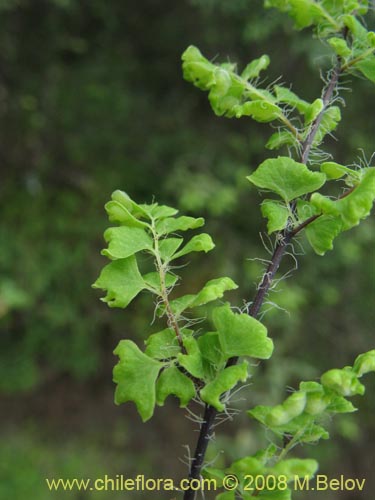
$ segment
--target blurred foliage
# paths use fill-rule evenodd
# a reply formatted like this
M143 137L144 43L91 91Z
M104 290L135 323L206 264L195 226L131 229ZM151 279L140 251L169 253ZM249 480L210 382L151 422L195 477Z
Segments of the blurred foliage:
M109 354L122 336L142 339L142 331L150 328L154 306L143 297L128 312L109 311L90 288L103 262L98 252L104 245L100 237L107 223L103 207L113 189L125 189L135 200L149 202L155 197L160 203L178 205L182 210L205 216L218 248L201 269L203 257L193 258L182 285L184 291L195 290L214 275L230 275L241 287L237 304L250 300L264 266L253 257L267 258L272 242L257 235L266 229L259 212L259 199L243 179L265 158L264 144L269 134L268 126L214 117L205 96L181 80L180 55L189 44L196 44L210 57L227 57L241 66L264 53L271 54L271 76L293 85L302 97L311 100L320 95L321 83L318 67L328 68L331 61L327 49L308 32L294 33L290 20L274 11L263 11L262 0L205 0L121 2L96 0L0 0L0 126L2 182L0 186L2 209L0 232L0 392L18 395L20 391L31 391L62 375L88 380L110 363ZM310 253L302 239L296 248L299 269L291 279L281 281L269 300L278 305L273 309L266 305L264 319L277 344L274 360L257 368L250 394L252 404L272 404L283 399L285 385L296 387L301 378L310 378L333 366L342 366L361 352L373 348L374 302L375 296L374 223L373 216L360 227L336 240L335 251L320 259ZM346 164L371 159L375 129L373 89L367 81L355 80L342 83L354 91L342 93L347 103L343 111L343 121L336 134L339 140L329 139L328 144L337 161ZM357 423L344 424L336 431L347 437L359 432L362 445L374 430L375 399L370 397L361 406L361 429L352 429ZM25 437L26 452L10 440L2 454L47 453ZM35 485L34 472L25 466L28 487ZM292 257L284 264L280 276L296 266ZM229 442L229 447L250 443L253 437ZM14 486L5 486L4 498L24 498L10 494ZM55 470L66 470L56 461ZM367 22L374 24L374 13Z

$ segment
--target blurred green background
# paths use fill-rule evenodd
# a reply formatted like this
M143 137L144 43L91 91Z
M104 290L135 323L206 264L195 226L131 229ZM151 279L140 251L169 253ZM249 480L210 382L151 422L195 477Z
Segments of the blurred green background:
M146 425L141 423L132 405L113 406L112 368L116 358L111 353L121 338L131 338L140 343L152 330L153 304L143 295L126 310L108 310L91 287L105 261L100 255L102 233L108 224L103 206L114 189L124 189L139 202L157 201L176 206L186 213L203 215L217 246L210 256L196 257L183 272L183 290L195 291L209 278L227 274L240 284L240 292L231 295L234 304L251 299L263 267L252 258L269 256L259 235L266 228L259 212L260 197L244 179L268 154L263 148L270 128L244 119L238 121L214 117L205 95L182 80L180 55L190 43L199 46L208 57L237 61L241 67L265 52L272 56L268 83L279 77L307 100L320 96L321 84L319 68L328 68L332 58L327 48L306 32L296 33L288 19L274 11L263 11L261 0L106 1L98 0L0 0L0 156L1 160L0 293L0 500L63 499L171 498L166 494L136 493L48 492L44 477L81 478L119 475L182 478L187 473L185 444L194 449L197 428L172 399ZM334 251L321 258L313 255L302 237L297 246L298 270L269 297L279 307L265 312L264 319L277 346L274 358L257 369L252 386L238 396L249 397L250 405L276 403L285 397L285 387L296 387L301 379L314 378L329 368L351 364L358 353L374 348L375 300L374 216L359 227L337 238ZM307 499L372 499L375 437L375 379L369 375L366 381L367 395L354 401L360 410L356 415L335 419L331 441L298 450L300 456L319 458L322 474L367 478L365 492L295 495ZM327 149L343 164L370 160L374 147L374 88L369 82L351 78L343 82L346 105L336 139L327 140ZM223 449L230 459L252 453L270 438L243 416L220 427L209 457L224 465ZM287 257L280 275L292 269L295 262ZM367 21L374 26L373 13Z

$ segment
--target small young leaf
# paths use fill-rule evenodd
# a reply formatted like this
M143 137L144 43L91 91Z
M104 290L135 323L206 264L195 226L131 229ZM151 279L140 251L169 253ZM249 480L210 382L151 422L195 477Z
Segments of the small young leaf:
M225 360L221 347L218 334L217 332L207 332L199 337L197 341L198 341L199 348L203 358L208 361L217 372L223 365Z
M261 207L261 211L263 216L268 219L267 227L269 235L273 232L282 230L286 227L290 213L289 209L283 204L279 202L272 200L267 200L262 201Z
M273 349L273 343L271 339L267 337L267 329L262 323L246 314L241 314L233 313L228 304L216 308L213 313L213 322L219 334L219 339L224 354L228 358L236 356L247 356L262 359L267 359L272 355Z
M326 178L325 174L311 171L303 164L297 162L291 158L278 156L278 158L268 159L263 162L252 175L248 176L247 179L259 188L265 189L276 193L287 202L303 195L318 190L325 182Z
M149 336L145 343L146 347L145 354L150 357L158 360L169 359L176 357L181 350L175 331L171 328L168 328L153 334Z
M184 346L188 354L179 353L177 357L179 364L184 368L192 375L197 378L203 379L205 375L202 356L196 339L192 337L188 337L183 340Z
M137 227L120 226L107 229L104 233L104 239L109 244L108 249L102 250L101 254L104 255L113 260L126 258L142 250L151 250L153 246L153 239L147 234L145 230Z
M107 303L109 307L119 307L124 308L137 296L139 292L147 287L138 269L136 258L133 255L125 259L120 259L112 262L103 268L99 277L91 287L106 290L108 294L100 300Z
M148 286L152 288L157 292L159 292L159 296L161 294L161 290L160 273L158 272L152 272L142 276L144 281ZM165 278L165 285L167 288L171 287L175 285L179 278L179 277L170 273L166 273Z
M335 162L323 162L320 167L321 171L325 173L327 177L327 179L334 180L338 179L346 175L354 178L359 179L359 172L348 168Z
M264 70L268 67L270 63L270 59L268 55L264 55L259 58L254 60L247 65L243 71L241 75L241 77L245 79L245 80L249 80L254 78L258 78L260 72Z
M235 386L240 381L245 382L248 376L247 363L243 361L243 363L229 367L218 373L216 378L211 382L210 382L200 391L200 395L203 401L214 407L219 411L223 411L225 409L225 405L220 401L220 397Z
M170 301L170 305L173 312L176 316L180 316L182 312L189 308L197 307L208 303L222 297L225 291L233 290L239 287L234 282L234 281L227 277L213 279L207 282L199 293L186 295Z
M283 130L273 133L266 144L266 148L273 150L278 149L284 145L294 145L296 142L295 136L290 132L285 130Z
M181 245L184 239L180 238L166 238L168 239L164 239L159 242L159 249L160 255L163 261L165 262L169 262L172 258L177 258L175 257L174 257L178 249Z
M293 92L291 90L281 86L276 85L274 88L277 97L277 101L280 102L285 103L291 106L296 108L299 112L305 114L308 109L310 105L308 102L300 98Z
M156 231L161 237L161 235L173 233L179 231L185 231L191 229L195 229L200 227L204 225L204 218L195 218L186 216L182 216L177 218L167 218L159 220L156 224Z
M360 377L365 374L370 372L375 371L375 350L372 350L363 354L362 354L357 357L353 366L353 371Z
M203 233L193 237L180 251L173 255L173 259L175 259L192 252L198 252L203 251L206 253L213 249L215 246L210 236L205 233Z
M163 365L147 356L141 352L135 343L129 340L121 340L114 352L120 359L113 371L113 380L117 385L115 393L115 403L120 404L128 401L132 401L136 404L138 412L144 422L148 420L152 417L155 405L155 383L158 375Z
M359 224L360 220L366 218L370 213L375 197L375 167L366 169L363 174L359 185L346 196L338 200L332 200L318 193L314 193L311 198L311 203L324 213L324 214L340 218L342 222L342 230L347 230Z
M156 383L156 403L161 407L164 403L166 398L170 395L174 395L180 399L180 407L185 407L195 395L195 388L194 383L175 366L172 366L163 370Z
M338 124L341 119L341 112L339 107L335 106L332 106L325 110L320 124L313 143L315 146L321 143L326 135L336 129Z
M283 460L279 461L276 465L272 467L272 472L277 476L282 475L287 477L287 481L293 481L297 477L303 478L308 477L310 478L314 476L318 469L319 464L316 460L310 459L301 459L293 458L291 459Z
M351 55L351 50L344 39L336 37L331 37L328 41L329 44L338 56L345 58Z
M121 204L117 201L110 201L105 204L105 209L108 215L110 222L114 222L119 224L128 226L133 227L144 228L149 226L146 223L139 220L135 217Z
M355 68L359 69L364 76L369 80L375 83L375 56L372 55L355 64Z
M243 116L251 116L255 120L262 123L272 121L276 119L282 115L282 111L277 105L270 102L265 101L261 100L255 100L250 102L246 102L240 105L236 105L233 107L233 111L237 119Z
M322 99L318 98L308 107L305 113L305 124L307 125L313 122L318 116L324 108L324 104Z
M352 370L348 370L344 369L333 369L326 372L321 376L321 381L322 385L331 389L335 391L340 395L345 396L352 396L358 394L363 395L365 391L364 387L359 381L356 374Z

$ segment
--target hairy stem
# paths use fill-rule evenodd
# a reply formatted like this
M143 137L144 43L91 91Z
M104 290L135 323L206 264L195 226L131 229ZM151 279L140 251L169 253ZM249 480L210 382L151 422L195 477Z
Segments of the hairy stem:
M314 216L303 223L295 230L286 230L278 235L277 243L269 265L259 285L253 302L248 314L255 318L258 314L273 282L274 277L280 265L289 244L295 235L319 216ZM326 109L330 105L342 71L340 58L331 72L328 83L323 91L322 99L324 106L321 112L311 125L310 130L305 140L301 145L301 162L307 164L313 145L314 141ZM190 480L200 478L205 456L210 438L212 437L216 416L218 412L213 406L206 405L202 424L194 456L191 462L191 466L189 476ZM196 491L189 489L184 494L183 500L195 500L196 496ZM228 360L227 366L234 366L237 362L239 358L235 357Z

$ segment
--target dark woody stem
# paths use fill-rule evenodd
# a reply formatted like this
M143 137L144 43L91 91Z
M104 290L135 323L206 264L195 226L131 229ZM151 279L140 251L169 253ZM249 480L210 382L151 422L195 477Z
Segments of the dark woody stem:
M278 234L277 243L270 262L258 287L256 294L249 311L249 315L255 318L259 315L260 310L267 295L272 285L275 275L278 270L287 248L294 237L310 223L314 221L318 216L314 216L305 221L299 226L293 230L286 230ZM190 480L199 480L201 476L201 470L203 466L208 444L213 434L215 421L218 411L210 405L206 405L199 436L194 456L192 459L189 477ZM341 63L338 59L337 64L331 73L329 81L323 92L322 98L323 102L323 109L311 125L306 138L301 145L301 157L300 161L305 164L307 163L313 146L315 138L325 112L332 100L341 72ZM183 500L195 500L196 496L196 491L190 489L184 492ZM237 364L238 358L234 357L227 361L227 366L232 366Z

